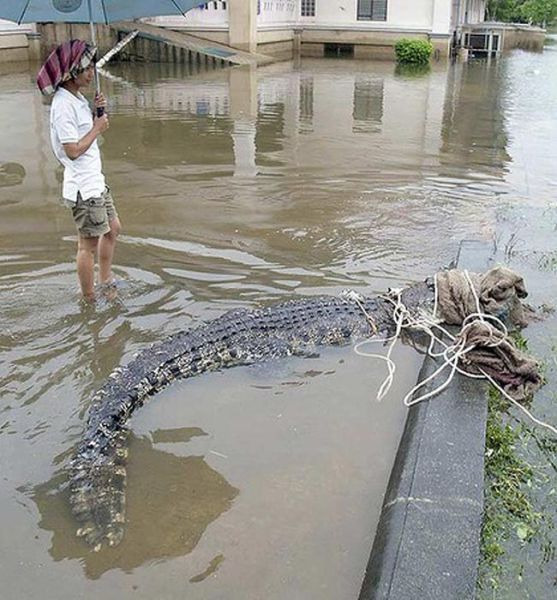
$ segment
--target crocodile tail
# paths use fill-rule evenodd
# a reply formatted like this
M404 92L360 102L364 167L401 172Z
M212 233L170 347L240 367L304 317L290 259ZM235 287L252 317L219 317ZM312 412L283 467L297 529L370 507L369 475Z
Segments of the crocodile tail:
M97 551L104 543L114 547L119 544L124 535L126 471L127 449L126 444L129 432L126 427L121 427L115 434L97 445L91 443L80 448L71 462L70 493L71 510L80 525L76 534L82 538Z
M90 410L86 439L78 448L70 463L70 500L72 512L80 525L76 533L97 551L104 545L116 546L123 540L125 526L127 442L129 434L128 421L135 410L142 406L148 397L167 385L176 377L186 375L179 372L175 361L170 361L165 365L161 365L149 372L136 384L130 393L122 386L131 368L115 370L108 385L97 393Z

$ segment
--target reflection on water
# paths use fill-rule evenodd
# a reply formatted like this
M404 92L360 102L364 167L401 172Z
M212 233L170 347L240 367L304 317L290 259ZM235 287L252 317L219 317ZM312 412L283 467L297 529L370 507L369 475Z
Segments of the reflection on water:
M111 127L101 145L105 168L125 228L115 256L119 299L85 311L79 304L74 262L76 236L68 213L59 204L59 171L49 147L48 106L35 90L34 70L3 69L0 75L0 237L0 452L3 458L0 510L7 527L0 544L0 577L6 597L31 598L40 592L73 600L76 585L86 594L115 598L183 597L183 581L191 599L315 597L335 599L356 596L404 415L396 399L415 379L418 363L414 353L400 355L405 367L397 396L379 406L369 402L384 375L381 365L360 363L348 348L331 357L293 377L291 364L247 371L189 382L143 409L131 426L152 438L135 438L130 456L128 530L124 547L91 556L74 537L65 497L64 468L83 427L91 396L111 370L150 343L236 308L257 306L297 296L338 293L345 288L376 292L417 280L450 263L462 238L494 239L498 244L521 231L510 215L536 214L519 246L525 261L515 263L533 277L538 264L551 271L552 255L540 258L552 242L547 208L557 193L555 127L557 51L539 55L517 52L499 61L435 66L426 73L407 73L388 63L307 60L264 67L205 71L194 65L113 64L101 82L110 102ZM534 281L547 297L557 293L550 277ZM548 421L552 418L549 400L540 396ZM546 334L554 337L555 323L549 318Z
M383 80L361 77L355 81L354 89L353 128L354 133L358 132L365 133L379 130L381 125L383 114L384 84Z
M65 473L58 473L47 482L34 487L31 496L41 513L40 528L53 532L52 543L49 553L56 562L66 559L79 559L87 576L96 579L108 570L119 569L128 572L146 563L188 554L194 549L209 524L229 509L238 491L200 457L192 456L182 457L156 449L148 439L133 437L130 446L130 459L128 464L127 525L124 541L117 548L105 548L95 554L75 534L75 523L69 508L69 494L65 485ZM175 434L159 432L158 437L165 441L176 440ZM207 435L201 432L192 435Z
M0 164L0 187L6 187L18 185L22 183L26 174L25 168L18 163L8 162Z
M313 129L314 99L314 82L313 78L310 74L306 74L300 77L299 90L299 124L300 134L307 133L311 133Z
M508 169L511 158L507 151L507 133L505 127L505 113L503 109L505 94L500 87L504 77L505 63L478 62L473 69L464 64L457 63L451 71L450 75L443 122L443 146L442 161L449 175L456 165L466 164L471 173L479 171L492 173L493 177L499 177ZM470 105L473 100L474 106L474 119L470 118ZM485 182L485 191L491 192L490 182Z

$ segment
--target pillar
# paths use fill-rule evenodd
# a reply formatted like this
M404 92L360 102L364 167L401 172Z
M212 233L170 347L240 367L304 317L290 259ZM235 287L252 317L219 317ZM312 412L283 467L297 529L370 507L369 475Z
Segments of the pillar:
M452 33L451 28L452 0L433 0L432 7L432 22L430 40L434 47L435 56L439 58L448 58L450 51L450 44Z
M257 12L258 0L230 0L228 5L229 9L229 45L240 50L252 53L256 52L257 46Z
M451 34L450 30L452 7L452 0L433 0L432 15L432 33L438 35L443 34L447 35Z

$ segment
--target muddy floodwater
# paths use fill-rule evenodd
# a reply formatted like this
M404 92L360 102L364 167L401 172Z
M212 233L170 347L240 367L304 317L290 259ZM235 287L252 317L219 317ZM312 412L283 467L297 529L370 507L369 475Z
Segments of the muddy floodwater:
M61 173L49 146L48 107L33 85L35 70L18 66L0 71L0 517L0 597L10 599L55 598L253 600L351 599L357 598L405 415L401 399L415 382L421 359L409 346L396 348L397 376L390 395L379 404L374 397L385 375L384 364L356 355L352 347L327 349L313 359L291 359L204 376L175 384L152 399L132 420L126 536L121 546L92 553L75 535L76 525L69 511L66 474L69 457L82 432L91 396L112 370L148 344L239 307L257 307L300 296L340 293L345 287L374 294L424 278L452 262L461 239L481 239L492 243L498 259L524 274L533 304L552 303L557 295L557 45L548 45L540 55L518 51L497 61L435 66L427 74L399 73L391 63L329 60L289 62L258 69L193 70L185 66L116 64L107 66L101 81L109 100L110 126L102 142L104 169L124 225L113 269L119 281L117 299L101 298L93 310L80 305L74 263L76 237L69 213L59 203ZM557 565L554 554L516 541L515 553L524 565L518 584L508 575L517 598L553 598ZM531 350L544 359L547 384L534 400L532 411L555 424L557 316L526 330ZM556 516L550 493L557 480L554 470L538 497L548 513Z

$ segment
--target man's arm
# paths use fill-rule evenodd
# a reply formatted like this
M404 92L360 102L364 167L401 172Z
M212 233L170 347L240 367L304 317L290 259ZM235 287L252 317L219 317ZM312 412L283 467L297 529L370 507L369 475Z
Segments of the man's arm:
M66 154L72 161L78 158L88 150L91 145L99 135L108 129L109 125L108 117L105 113L103 116L94 118L94 123L92 129L82 138L77 142L64 143L63 146Z

